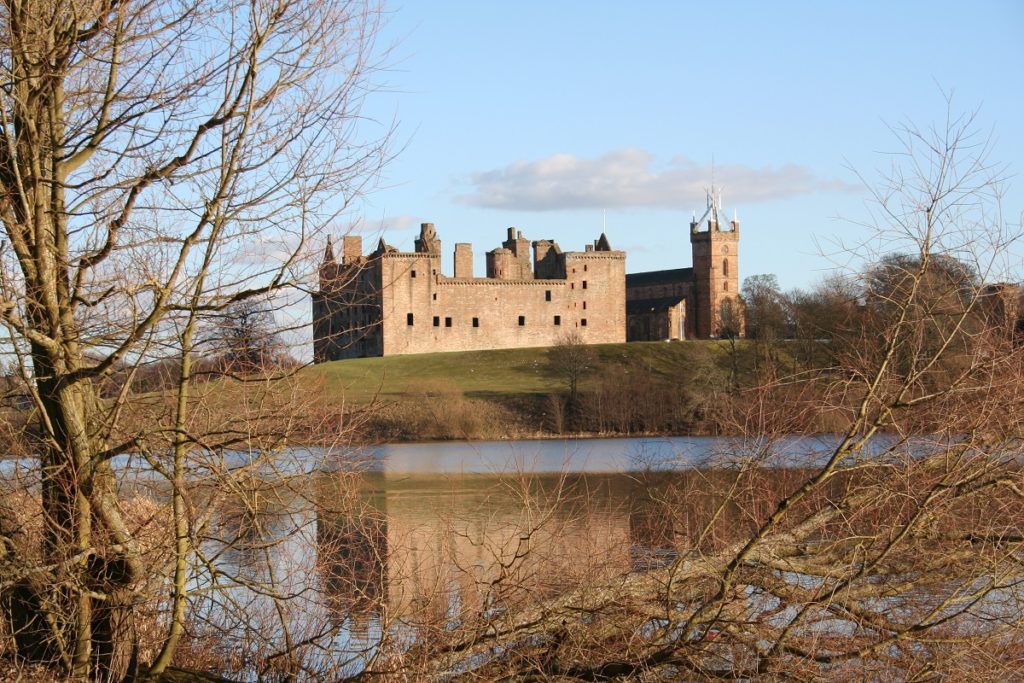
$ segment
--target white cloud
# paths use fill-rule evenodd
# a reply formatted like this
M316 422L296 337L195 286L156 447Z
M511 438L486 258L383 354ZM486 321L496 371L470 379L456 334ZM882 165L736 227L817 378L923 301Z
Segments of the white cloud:
M686 157L678 156L663 164L651 153L636 147L611 151L595 159L584 159L571 154L559 154L533 161L518 161L500 169L472 173L469 178L473 188L471 192L457 196L459 202L477 207L539 211L638 207L686 210L702 207L712 176L711 165L699 165ZM713 170L716 185L723 189L727 204L732 205L783 198L822 191L852 191L860 188L838 180L818 178L809 168L796 164L758 168L734 164L715 166Z

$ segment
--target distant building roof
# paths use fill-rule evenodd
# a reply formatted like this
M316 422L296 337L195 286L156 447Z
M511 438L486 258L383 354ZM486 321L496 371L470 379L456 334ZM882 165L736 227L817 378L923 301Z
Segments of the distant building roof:
M693 268L687 268L673 269L626 274L626 284L627 288L633 286L642 286L664 284L672 284L680 282L692 282L693 278Z

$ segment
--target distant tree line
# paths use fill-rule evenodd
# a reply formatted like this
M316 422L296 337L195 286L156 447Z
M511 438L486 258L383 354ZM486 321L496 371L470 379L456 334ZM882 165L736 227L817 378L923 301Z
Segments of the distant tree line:
M1001 315L993 317L992 306L977 294L981 286L980 276L971 265L947 254L940 253L920 255L893 253L882 257L867 267L859 277L828 276L810 289L795 289L783 292L774 274L758 274L744 279L742 294L746 309L746 333L759 352L757 357L764 366L776 365L787 359L792 366L816 367L836 361L838 357L868 339L880 343L891 337L896 327L919 322L913 352L917 355L941 350L947 362L984 337L982 333L991 328L1015 328L1019 309L1019 289L1013 284L1009 289L1010 306L1002 308Z

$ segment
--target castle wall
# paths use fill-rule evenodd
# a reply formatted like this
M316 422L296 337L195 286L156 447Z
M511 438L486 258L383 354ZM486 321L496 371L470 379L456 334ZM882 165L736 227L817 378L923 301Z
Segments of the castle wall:
M321 291L313 295L314 362L383 355L381 280L379 262L361 258L353 264L321 268Z
M692 295L692 281L683 281L677 280L636 286L627 283L627 301L646 299L657 299L674 297L682 299Z
M642 303L650 302L655 305L627 307L627 341L648 341L681 340L687 338L686 325L686 299L671 297L667 299L642 300Z
M565 277L565 264L563 255L553 240L540 240L533 243L534 261L534 277L545 279L561 279Z
M383 320L384 355L546 346L553 344L570 332L578 332L586 343L609 343L625 341L624 253L616 252L577 254L570 252L567 256L567 279L517 280L480 278L448 278L437 272L440 264L419 255L404 254L384 255ZM420 276L421 271L430 273L429 277Z

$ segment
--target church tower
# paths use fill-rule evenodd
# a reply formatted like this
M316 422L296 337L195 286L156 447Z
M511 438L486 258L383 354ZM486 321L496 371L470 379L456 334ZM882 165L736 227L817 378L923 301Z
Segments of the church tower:
M719 219L722 198L712 189L707 198L707 208L703 216L698 220L695 215L690 225L693 271L693 334L698 338L709 338L733 335L742 336L744 332L743 311L739 296L738 264L740 228L738 219L734 216L727 229L723 229Z

